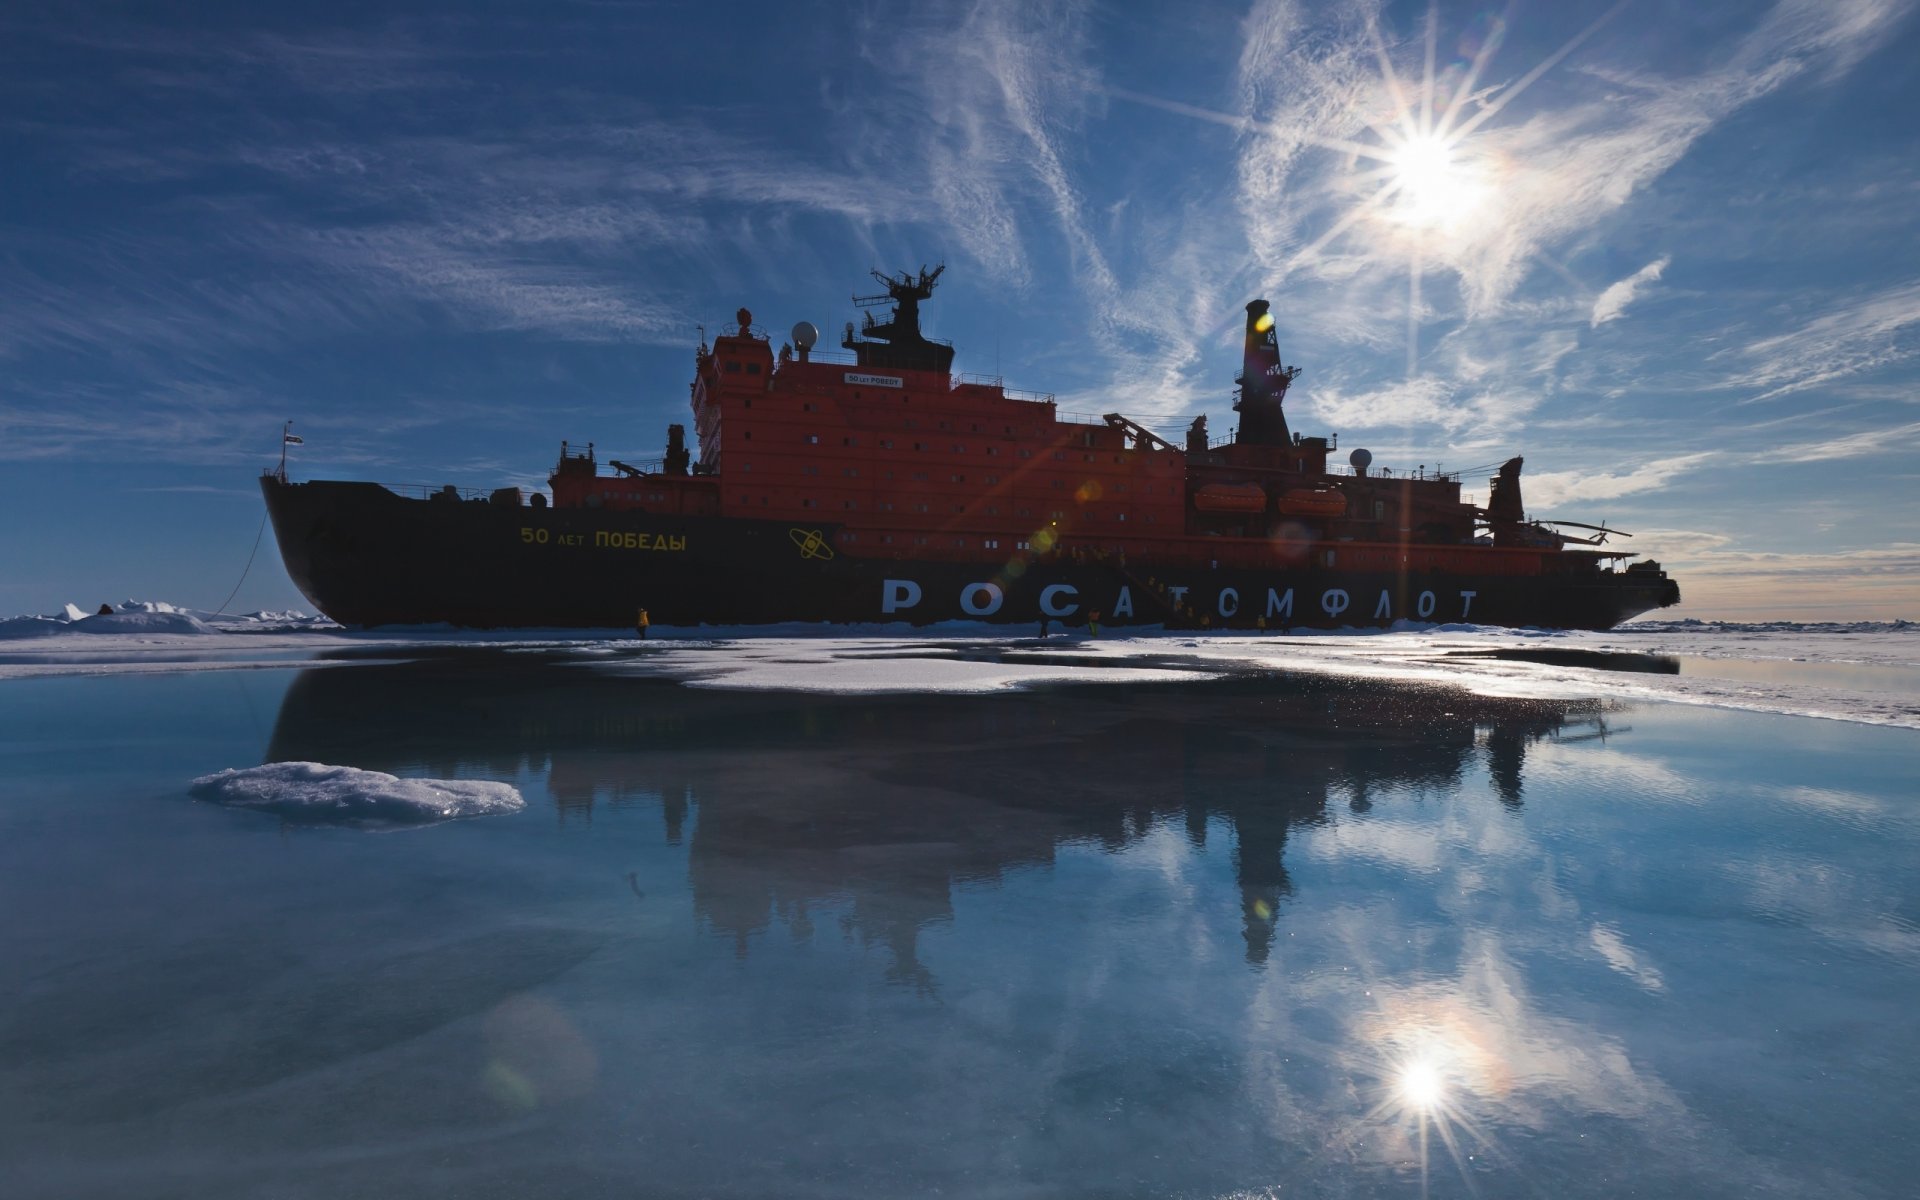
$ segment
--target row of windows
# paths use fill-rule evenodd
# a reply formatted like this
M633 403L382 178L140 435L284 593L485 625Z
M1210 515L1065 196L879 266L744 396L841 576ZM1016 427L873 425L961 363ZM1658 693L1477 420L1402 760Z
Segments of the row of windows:
M928 503L915 503L910 511L920 514L930 514L933 506ZM842 502L843 511L858 511L861 506L859 501L845 498ZM820 507L820 502L815 498L807 497L800 500L801 508L815 509ZM893 502L879 502L874 506L877 511L888 512L896 511ZM1109 518L1118 523L1125 523L1130 515L1124 512L1111 513ZM998 506L988 506L982 510L984 515L992 517L1001 515ZM956 515L964 515L968 510L965 504L953 504L950 511ZM1052 510L1047 516L1056 521L1066 518L1065 510ZM1032 509L1020 508L1015 515L1021 518L1033 518ZM1155 514L1148 513L1141 517L1143 524L1155 524ZM762 507L770 507L771 496L762 495L759 502ZM1101 519L1102 513L1083 513L1082 519Z
M802 444L820 445L820 435L811 433L800 435ZM841 439L843 447L857 447L861 444L856 436L846 436ZM1115 465L1132 465L1126 454L1114 454L1111 459ZM965 455L968 451L964 444L951 444L949 453ZM929 443L916 441L911 444L914 451L926 453L929 449ZM896 448L893 439L883 438L879 440L880 448L890 450ZM1023 459L1032 457L1033 451L1029 448L1016 448L1016 456ZM1068 453L1062 450L1055 450L1051 456L1057 461L1068 461ZM984 453L989 456L998 456L1001 447L990 445L984 448ZM1084 453L1081 460L1086 463L1093 463L1096 455ZM742 429L741 434L743 440L752 440L752 431Z
M914 482L930 482L930 473L925 471L913 471L908 476ZM1065 490L1069 485L1069 481L1060 477L1051 477L1050 486L1056 490ZM808 476L818 476L821 472L817 465L803 464L800 469L801 474ZM997 486L1001 481L1001 476L991 474L980 477L980 483L989 486ZM843 468L843 478L860 478L860 469L856 467ZM965 484L969 477L962 473L952 473L949 482L956 484ZM1127 493L1129 485L1125 483L1115 483L1112 487L1113 492L1118 495ZM742 473L752 473L753 463L744 461L738 464L738 470ZM879 477L885 481L895 481L896 473L891 470L884 470ZM1149 495L1156 494L1156 485L1150 483L1143 486L1143 493Z
M987 538L980 541L981 548L992 550L1001 548L1001 538ZM858 535L850 531L839 534L839 540L844 544L857 543ZM933 539L930 535L913 535L912 544L919 546L929 545ZM965 537L953 537L950 544L955 548L965 548L970 544ZM879 540L882 545L895 545L895 534L881 534ZM1030 550L1030 543L1026 540L1019 540L1013 543L1015 549Z

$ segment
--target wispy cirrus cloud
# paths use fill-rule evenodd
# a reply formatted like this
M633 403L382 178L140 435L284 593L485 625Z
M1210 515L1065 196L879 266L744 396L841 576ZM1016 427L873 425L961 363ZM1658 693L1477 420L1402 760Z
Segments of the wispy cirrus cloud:
M1716 452L1708 451L1657 458L1625 471L1556 471L1531 474L1524 479L1525 495L1530 508L1542 508L1572 501L1608 500L1664 488L1677 477L1700 467L1716 457Z
M1750 342L1737 355L1753 364L1720 382L1718 386L1727 389L1761 389L1745 403L1755 403L1810 389L1906 360L1920 353L1920 282L1882 289L1860 299L1844 302L1793 330Z
M1646 285L1659 280L1671 261L1671 256L1662 256L1629 276L1610 285L1595 299L1589 325L1594 328L1622 317L1627 307L1632 304Z
M1920 421L1895 427L1871 429L1843 436L1829 437L1816 434L1803 440L1753 455L1751 461L1757 464L1810 463L1877 455L1910 454L1920 449Z

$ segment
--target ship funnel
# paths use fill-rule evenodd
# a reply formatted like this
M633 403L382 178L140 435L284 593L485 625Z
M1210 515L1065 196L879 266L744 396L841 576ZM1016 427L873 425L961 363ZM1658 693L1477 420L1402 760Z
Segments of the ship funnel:
M1516 456L1501 465L1496 476L1491 480L1490 495L1486 511L1489 522L1501 525L1517 525L1525 520L1520 480L1524 458Z
M1243 444L1288 446L1293 442L1283 411L1284 394L1298 370L1282 366L1279 356L1273 318L1267 300L1253 300L1246 305L1247 317L1241 379L1241 398L1235 405L1241 416L1237 441Z

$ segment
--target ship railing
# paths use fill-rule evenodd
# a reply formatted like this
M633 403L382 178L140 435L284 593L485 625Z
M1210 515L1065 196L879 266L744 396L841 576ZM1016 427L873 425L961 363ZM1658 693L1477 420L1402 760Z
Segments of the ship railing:
M723 325L721 329L721 336L749 336L762 341L769 341L770 337L766 328L759 325L753 325L743 326L735 323Z
M488 500L491 496L491 490L450 485L396 484L389 483L380 485L387 490L402 496L415 499L433 499L437 497L452 495L462 500Z
M1057 404L1055 393L1034 391L1023 389L1002 387L1003 394L1006 398L1036 403ZM1098 421L1104 420L1086 413L1077 415L1088 415L1092 419Z
M1089 425L1105 427L1109 425L1102 414L1064 411L1056 411L1055 416L1056 422L1080 425Z
M965 385L991 387L999 390L1005 398L1037 403L1056 404L1057 400L1054 393L1006 387L1003 376L972 373L957 373L951 376L951 387L956 388Z
M1398 479L1432 482L1459 482L1460 473L1420 469L1402 469L1398 471L1388 467L1370 466L1364 477ZM1360 473L1352 466L1328 463L1324 472L1329 475L1358 477Z

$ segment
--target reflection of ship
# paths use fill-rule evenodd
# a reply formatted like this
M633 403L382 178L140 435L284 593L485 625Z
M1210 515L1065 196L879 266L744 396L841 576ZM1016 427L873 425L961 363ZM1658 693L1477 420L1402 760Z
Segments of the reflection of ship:
M998 380L952 374L954 347L923 336L920 316L941 271L878 276L887 291L857 301L870 309L862 331L848 324L841 357L812 351L818 331L803 321L778 354L749 311L696 353L689 397L698 448L671 424L662 461L642 469L564 442L546 492L440 490L410 497L370 482L288 481L283 466L260 481L289 576L322 612L348 625L442 622L480 626L627 626L641 605L667 625L834 621L1164 624L1199 627L1387 625L1400 619L1600 628L1679 600L1678 586L1655 564L1605 544L1620 531L1576 522L1531 520L1522 501L1520 457L1499 464L1483 508L1463 495L1463 472L1377 466L1364 448L1330 464L1335 440L1291 430L1283 401L1300 368L1283 364L1267 300L1247 304L1235 434L1211 439L1202 415L1176 444L1117 412L1083 420L1059 411L1052 396L1013 393Z
M920 927L951 916L953 886L1052 861L1063 844L1126 848L1153 829L1180 828L1195 846L1231 836L1249 961L1265 961L1277 913L1293 886L1282 858L1290 828L1323 820L1329 803L1343 799L1358 814L1396 793L1463 786L1481 761L1501 802L1519 806L1526 748L1568 726L1600 722L1597 705L1416 692L1400 686L1319 677L1256 677L1180 685L1095 686L978 696L808 697L695 689L521 655L484 654L405 664L307 670L286 693L268 757L448 776L544 772L563 820L590 819L597 806L660 802L669 840L689 842L689 881L700 918L741 947L778 917L802 935L824 905L843 906L848 931L889 946L899 978L926 981L915 954Z

